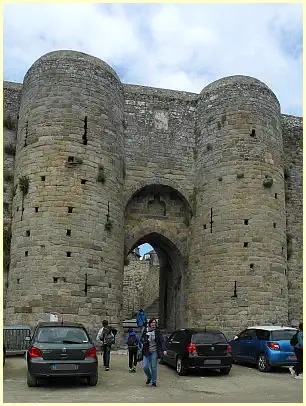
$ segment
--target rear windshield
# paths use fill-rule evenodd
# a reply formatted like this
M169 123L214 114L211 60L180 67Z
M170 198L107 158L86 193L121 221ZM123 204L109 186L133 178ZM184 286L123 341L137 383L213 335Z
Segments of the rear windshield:
M290 340L292 337L296 332L296 330L291 330L287 329L289 330L279 330L271 331L271 340Z
M44 327L40 328L37 334L37 341L47 343L83 343L89 341L88 337L84 329L76 327L67 327L62 326L58 327Z
M225 336L221 333L204 332L200 333L192 334L191 343L198 344L203 344L222 343L227 343Z

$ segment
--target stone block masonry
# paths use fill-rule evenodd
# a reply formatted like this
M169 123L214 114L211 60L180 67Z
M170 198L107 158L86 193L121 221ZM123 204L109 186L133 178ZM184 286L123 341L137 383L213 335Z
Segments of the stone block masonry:
M112 68L99 59L74 51L55 51L41 57L28 71L22 85L4 82L4 161L6 177L4 184L4 216L6 229L11 228L12 236L8 246L9 268L5 309L5 324L33 324L47 318L49 311L63 312L66 320L84 322L93 333L99 328L104 317L119 329L127 310L123 297L124 257L141 242L151 242L158 255L161 267L159 286L161 317L167 327L175 328L185 325L216 327L229 334L255 323L289 323L302 318L302 118L281 115L279 103L273 92L259 80L244 76L233 76L219 80L207 86L198 94L123 84Z

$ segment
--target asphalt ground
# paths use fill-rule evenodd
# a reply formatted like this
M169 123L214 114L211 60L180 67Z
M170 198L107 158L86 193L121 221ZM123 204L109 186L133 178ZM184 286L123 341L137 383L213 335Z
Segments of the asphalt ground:
M226 402L242 402L246 403L255 402L287 402L294 403L303 401L303 380L296 380L292 378L287 368L281 368L268 373L261 373L255 367L249 366L233 365L231 372L228 376L220 376L217 371L209 371L198 373L194 373L181 377L177 375L175 369L165 365L158 365L158 379L156 388L145 384L145 378L143 370L138 367L136 373L132 374L128 372L128 359L127 355L112 353L111 358L110 371L103 371L101 358L99 354L99 381L96 387L89 387L84 380L68 379L60 379L44 381L38 387L28 388L26 381L26 362L24 358L19 356L8 357L4 368L3 379L3 401L11 403L18 402L22 403L69 402L77 403L108 402L135 402L170 403L184 402L188 403L197 402L203 403Z

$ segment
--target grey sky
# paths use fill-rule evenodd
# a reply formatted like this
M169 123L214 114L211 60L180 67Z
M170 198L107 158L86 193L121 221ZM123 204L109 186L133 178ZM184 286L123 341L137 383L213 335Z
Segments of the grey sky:
M283 113L302 116L302 4L99 4L95 3L55 4L18 3L4 5L4 80L22 82L24 75L34 61L47 52L58 49L72 49L91 54L104 60L115 69L124 83L131 83L196 92L200 92L203 87L217 79L229 75L240 74L253 76L263 81L274 91L280 102Z

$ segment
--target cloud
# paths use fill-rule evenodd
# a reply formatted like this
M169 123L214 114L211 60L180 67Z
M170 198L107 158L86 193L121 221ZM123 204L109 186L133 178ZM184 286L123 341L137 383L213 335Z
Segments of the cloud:
M92 3L60 4L50 4L20 3L4 5L4 76L6 80L22 81L24 75L34 61L47 52L58 49L73 49L91 54L104 60L116 70L124 83L131 83L196 92L200 92L203 87L215 80L228 75L241 74L257 77L271 87L280 101L283 113L302 115L302 5L298 4L99 4Z

